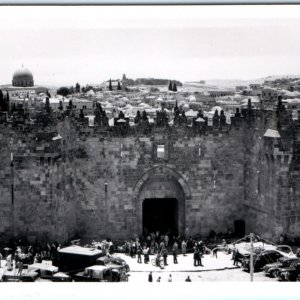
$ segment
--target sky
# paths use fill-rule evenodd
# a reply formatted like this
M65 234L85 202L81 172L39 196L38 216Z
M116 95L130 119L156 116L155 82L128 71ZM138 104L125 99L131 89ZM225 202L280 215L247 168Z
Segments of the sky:
M300 74L300 6L242 6L78 6L0 7L0 35L1 39L0 54L1 67L0 76L0 85L11 83L13 72L23 65L32 71L36 84L53 85L74 85L78 81L81 85L102 83L104 80L121 78L124 73L130 78L149 77L194 81L213 79L254 79L274 75L287 75Z

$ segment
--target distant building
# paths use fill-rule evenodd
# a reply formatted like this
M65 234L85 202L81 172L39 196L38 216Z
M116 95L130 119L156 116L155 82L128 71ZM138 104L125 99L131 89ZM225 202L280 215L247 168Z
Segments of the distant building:
M66 111L69 107L70 99L72 102L72 109L76 109L74 110L79 111L82 109L85 112L92 112L93 110L93 101L86 99L79 99L75 98L71 99L61 96L58 97L49 99L49 104L53 111L57 111L61 109L62 107L62 111ZM42 103L46 103L46 98L44 98Z
M23 67L14 72L12 80L12 84L8 84L6 85L0 86L0 88L4 94L7 92L10 98L10 107L15 104L15 105L20 104L25 105L25 102L36 99L40 94L44 94L48 92L48 88L40 86L34 85L33 75L30 70L27 69Z
M249 85L250 89L255 90L257 90L261 88L262 87L261 84L251 84Z
M234 95L234 91L226 90L216 90L214 91L208 91L208 92L210 96L210 97L214 98L219 97L230 96Z
M237 91L242 91L247 89L247 86L246 86L240 85L242 86L236 86L235 89Z
M279 95L283 95L281 94L283 93L278 90L273 88L265 87L267 88L263 88L262 93L262 97L265 103L266 102L273 102L277 101Z

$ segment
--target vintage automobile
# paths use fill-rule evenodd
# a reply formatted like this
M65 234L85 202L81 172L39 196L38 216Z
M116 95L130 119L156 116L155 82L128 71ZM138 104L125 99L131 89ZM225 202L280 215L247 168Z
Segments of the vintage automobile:
M96 259L104 255L103 254L102 251L98 249L89 247L82 247L77 245L73 245L60 249L58 252L58 266L60 270L64 272L68 272L73 274L83 270L87 267L91 266L96 264Z
M300 262L300 260L299 258L291 257L280 257L277 262L265 265L263 269L266 276L273 277L271 278L276 277L276 275L279 269L281 268L285 268L291 266L293 266L295 263Z
M2 279L3 282L14 282L18 281L27 282L32 282L36 281L39 277L39 274L36 272L32 271L28 272L27 270L27 272L21 275L22 276L16 276L18 275L7 273L9 274L3 274Z
M130 267L129 266L126 262L125 260L118 256L105 256L101 257L96 260L96 264L99 265L106 265L108 266L112 264L122 266L124 267L126 272L128 272L130 271Z
M112 282L127 281L128 279L126 272L123 266L115 265L111 264L108 266L100 265L96 265L89 267L85 268L85 270L74 275L74 280L76 281L91 282Z
M300 271L300 263L298 260L298 262L288 267L279 268L279 269L277 272L277 276L280 280L285 281L297 281L298 277L299 279Z
M71 277L64 273L60 272L59 271L58 267L46 264L41 263L37 263L28 266L28 272L36 272L41 279L46 279L52 281L58 282L71 281Z
M280 258L284 256L282 253L276 250L264 250L259 253L255 253L253 256L253 263L254 271L256 272L261 271L266 264L274 263L275 262ZM243 260L242 265L243 270L248 271L250 271L250 256Z

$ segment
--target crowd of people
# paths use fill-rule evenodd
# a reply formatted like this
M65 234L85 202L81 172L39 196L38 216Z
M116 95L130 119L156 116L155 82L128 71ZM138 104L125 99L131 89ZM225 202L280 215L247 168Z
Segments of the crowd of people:
M0 268L1 266L1 260L6 260L6 265L8 272L14 268L18 269L18 273L22 274L23 266L35 263L40 263L44 260L52 260L54 263L57 259L57 254L62 245L55 241L48 243L37 242L35 243L29 243L28 241L20 239L22 240L12 240L5 246L2 242L0 245Z
M137 257L137 262L140 263L144 262L145 264L149 264L149 255L156 255L156 265L162 267L168 264L168 258L170 254L173 259L173 263L178 265L178 255L181 254L185 256L189 253L193 253L194 263L195 266L203 266L201 258L206 253L211 251L205 246L204 242L197 238L190 237L186 239L180 236L171 236L167 233L162 235L159 231L148 234L146 237L139 237L134 240L126 241L124 245L121 247L123 252L133 258Z

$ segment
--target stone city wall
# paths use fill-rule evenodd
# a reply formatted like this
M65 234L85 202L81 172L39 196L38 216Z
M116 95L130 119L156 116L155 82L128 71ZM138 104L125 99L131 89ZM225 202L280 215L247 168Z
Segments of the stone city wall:
M6 124L0 124L0 206L0 235L6 237L13 233L17 235L26 235L30 238L48 238L66 240L75 236L98 238L109 236L113 238L125 238L142 233L142 202L145 198L178 197L181 203L179 207L184 213L180 220L179 230L181 234L191 235L199 233L203 236L207 236L210 230L225 232L229 229L234 230L234 220L244 220L246 224L246 232L254 232L271 237L284 233L295 235L299 232L299 151L295 150L300 131L295 127L293 137L288 136L292 129L283 125L280 130L281 140L262 137L271 122L259 114L250 123L243 120L224 130L213 129L198 133L186 128L155 128L149 132L137 132L129 134L119 135L66 118L53 127L44 129L25 125L16 127ZM165 145L165 158L157 157L157 145ZM11 167L10 152L14 153L13 167ZM52 139L60 134L61 139Z

